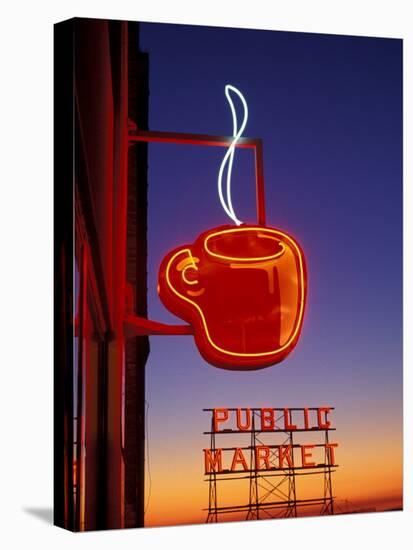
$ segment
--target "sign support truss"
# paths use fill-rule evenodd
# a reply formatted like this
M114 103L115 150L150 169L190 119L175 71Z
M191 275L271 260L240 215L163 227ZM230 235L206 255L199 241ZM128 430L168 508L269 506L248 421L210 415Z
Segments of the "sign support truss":
M336 428L319 429L321 428L301 429L299 433L319 433L323 440L313 446L325 448L324 462L311 467L305 467L294 464L294 452L291 453L292 464L284 468L279 468L279 447L291 445L292 450L301 447L297 442L297 431L277 429L262 431L258 425L260 409L251 409L251 430L228 430L218 431L214 430L213 413L214 409L202 409L211 413L211 430L203 433L210 436L210 449L214 456L219 447L223 452L234 451L237 447L223 447L217 444L217 438L235 434L250 433L249 445L237 448L242 450L245 456L249 455L251 469L247 471L243 469L234 471L226 470L219 472L213 470L206 474L209 485L209 495L206 523L218 522L220 516L229 515L240 520L253 520L288 517L295 517L306 515L305 511L311 512L307 515L334 515L334 502L332 476L338 465L331 462L331 454L328 447L329 441L329 432ZM242 504L220 505L220 500L225 492L223 482L243 480L248 480L248 500ZM310 474L322 478L319 496L311 498L297 496L301 479ZM255 449L263 445L270 448L269 462L271 467L263 470L257 467L255 456ZM262 438L274 433L281 434L283 440L275 445L270 444ZM276 425L282 422L283 414L276 419ZM289 410L304 411L304 407Z

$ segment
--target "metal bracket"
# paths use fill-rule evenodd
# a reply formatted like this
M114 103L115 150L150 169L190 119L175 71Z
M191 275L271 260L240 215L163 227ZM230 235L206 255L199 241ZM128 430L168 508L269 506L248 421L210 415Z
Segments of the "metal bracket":
M170 325L154 321L133 315L127 315L124 320L125 333L127 337L147 335L189 335L193 334L193 328L189 325Z
M128 136L129 146L134 144L143 142L150 143L170 143L188 145L194 145L220 147L229 147L233 141L233 137L214 136L201 134L178 133L174 132L147 131L135 130L136 126L129 123L129 131ZM193 334L193 330L191 326L187 325L170 325L150 320L131 314L127 314L124 319L124 323L126 336L151 335L188 335ZM255 158L257 221L258 225L266 225L264 182L263 161L263 151L262 140L259 138L252 138L244 137L239 139L235 146L237 148L249 148L254 150Z

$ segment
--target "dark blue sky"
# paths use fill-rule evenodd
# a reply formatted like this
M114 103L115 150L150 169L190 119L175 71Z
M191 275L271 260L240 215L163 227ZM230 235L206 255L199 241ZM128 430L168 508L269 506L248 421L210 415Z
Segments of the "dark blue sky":
M152 337L149 363L147 397L151 405L150 428L156 438L182 433L183 427L196 437L206 425L200 408L215 406L315 406L326 403L337 407L336 415L342 435L355 432L354 422L369 405L368 423L374 428L379 413L398 425L401 418L402 378L402 44L400 40L143 23L141 27L141 48L150 54L150 129L155 130L231 135L232 129L230 111L224 95L224 86L229 82L241 90L248 101L250 118L244 135L263 138L268 225L290 232L300 242L307 259L309 282L308 302L301 339L290 357L282 364L264 370L245 373L222 371L207 365L198 354L191 337ZM229 222L218 201L216 180L224 149L160 144L150 146L149 171L149 312L152 319L174 323L174 318L164 309L156 294L157 269L164 254L172 248L193 241L202 230ZM243 221L255 222L254 165L251 151L236 151L232 181L234 210Z

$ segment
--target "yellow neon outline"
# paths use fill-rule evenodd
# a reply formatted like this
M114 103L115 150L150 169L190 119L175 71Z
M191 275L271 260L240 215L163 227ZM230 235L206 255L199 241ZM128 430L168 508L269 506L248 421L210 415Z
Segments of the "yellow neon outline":
M191 285L196 285L198 282L198 280L191 280L187 278L185 273L188 268L190 268L194 269L198 271L198 268L196 264L199 263L199 259L192 256L192 253L190 253L190 258L187 258L181 261L177 266L177 270L182 272L181 274L183 279L186 284Z
M188 290L187 293L188 294L191 296L199 296L205 293L205 288L202 288L198 291L194 291Z
M243 261L245 262L262 261L275 259L284 254L285 250L285 246L281 242L277 243L281 246L281 251L278 252L272 255L266 256L247 258L226 256L211 251L208 247L208 241L212 238L218 235L235 232L244 231L258 231L254 228L234 228L236 229L221 230L223 231L216 232L208 236L205 240L204 247L208 254L215 257L231 261ZM268 231L272 232L273 231L266 228L261 229L260 227L259 231ZM263 236L267 238L271 238L272 237Z
M202 323L208 340L212 347L224 354L239 357L263 357L277 354L287 348L295 338L297 334L302 321L304 306L304 270L301 251L295 242L287 235L279 231L267 228L260 229L258 230L279 234L290 242L298 254L300 269L300 309L297 323L293 334L285 344L279 348L268 352L253 353L231 352L220 347L214 343L210 336L205 317L200 307L193 301L178 292L172 285L169 275L170 266L174 262L175 258L181 254L186 253L192 258L192 251L188 248L179 250L169 259L165 272L166 280L171 290L180 298L194 306L198 311L201 317ZM237 228L214 233L210 236L223 233L239 231L257 231L257 228ZM207 237L204 244L206 251L209 252L206 246Z
M181 275L186 284L191 285L196 285L198 282L198 280L188 280L185 274L186 270L189 268L193 269L198 270L198 267L194 265L190 264L183 269Z

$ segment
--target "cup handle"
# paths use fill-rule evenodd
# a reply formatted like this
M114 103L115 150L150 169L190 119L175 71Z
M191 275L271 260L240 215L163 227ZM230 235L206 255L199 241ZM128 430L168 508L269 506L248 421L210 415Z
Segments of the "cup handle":
M200 282L197 276L199 270L198 265L201 261L197 256L193 255L191 248L188 246L184 246L173 251L164 259L161 265L159 277L159 287L162 289L159 292L162 301L162 291L165 291L166 295L170 291L179 295L185 295L196 296L204 291L199 288Z

